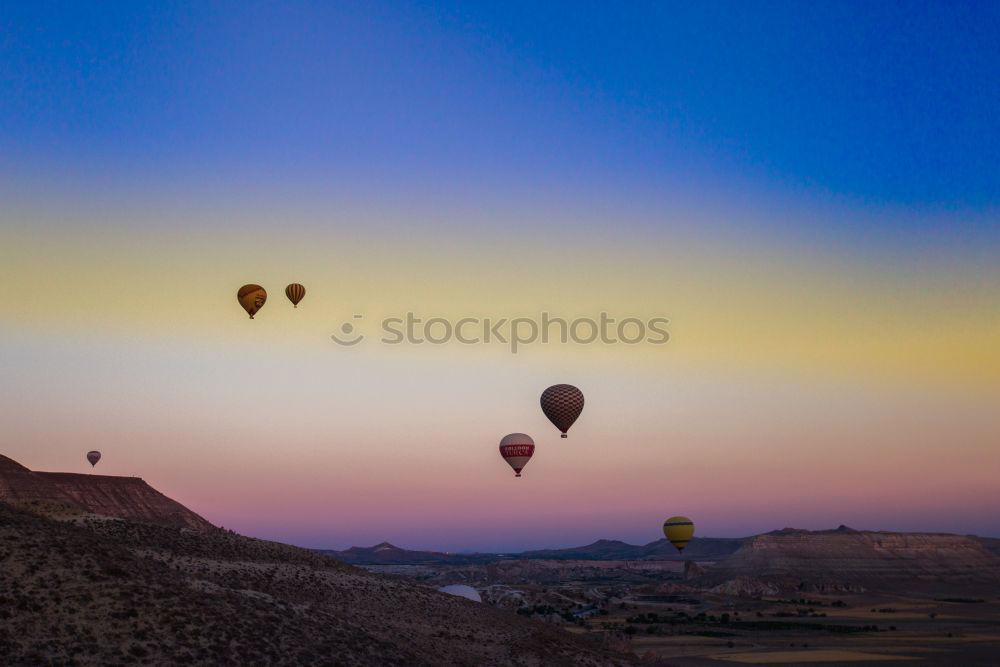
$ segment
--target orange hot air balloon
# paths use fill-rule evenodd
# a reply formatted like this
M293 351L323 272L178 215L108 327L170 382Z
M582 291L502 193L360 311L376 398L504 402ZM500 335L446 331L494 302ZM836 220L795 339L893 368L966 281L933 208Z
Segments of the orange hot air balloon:
M544 391L540 399L541 407L545 415L562 433L561 438L567 438L567 432L580 415L584 406L584 397L581 391L574 386L566 384L552 385Z
M292 302L293 306L297 308L298 303L302 300L305 295L306 291L305 287L298 283L293 283L286 286L285 291L287 298Z
M249 315L250 319L253 319L255 315L265 303L267 298L266 290L260 286L255 284L248 284L243 286L238 290L237 297L239 303Z
M520 433L513 433L507 435L501 440L499 448L501 455L504 459L513 469L516 477L521 477L521 471L527 464L534 452L535 446L533 439L528 435Z
M94 467L98 463L101 458L101 451L93 450L87 453L86 457L89 463Z

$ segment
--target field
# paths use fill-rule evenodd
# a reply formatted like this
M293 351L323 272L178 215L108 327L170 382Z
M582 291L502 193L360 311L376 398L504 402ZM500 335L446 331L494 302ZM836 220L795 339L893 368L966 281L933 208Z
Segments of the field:
M811 598L807 600L748 600L708 596L688 602L651 602L642 595L624 599L625 609L613 608L586 627L572 628L578 632L616 631L628 636L633 651L679 665L719 664L725 662L745 664L870 663L893 661L917 662L921 664L992 665L1000 663L1000 601L952 601L874 596Z
M640 566L620 561L535 561L509 564L504 570L465 565L458 567L434 565L377 568L435 583L463 581L480 588L487 604L510 609L539 622L558 625L572 633L598 635L607 643L626 648L654 664L687 665L763 664L869 664L895 662L925 665L1000 665L1000 592L939 589L927 592L899 594L843 593L833 594L736 596L698 589L684 583L679 563Z

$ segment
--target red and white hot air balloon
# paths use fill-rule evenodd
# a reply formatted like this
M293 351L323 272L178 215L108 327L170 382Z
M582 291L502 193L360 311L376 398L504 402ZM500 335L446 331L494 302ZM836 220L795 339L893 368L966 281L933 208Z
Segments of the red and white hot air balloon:
M505 436L501 441L499 447L500 453L504 460L513 468L516 477L521 477L521 471L527 464L534 452L535 446L533 439L528 435L521 433L513 433Z

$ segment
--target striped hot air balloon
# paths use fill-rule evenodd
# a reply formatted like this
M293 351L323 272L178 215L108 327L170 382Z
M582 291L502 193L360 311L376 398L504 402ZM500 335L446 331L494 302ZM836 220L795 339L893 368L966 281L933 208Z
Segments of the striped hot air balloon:
M266 290L260 286L255 284L248 284L243 286L238 290L237 297L239 303L249 315L250 319L253 319L255 315L265 303L267 298Z
M298 283L292 283L285 287L285 293L287 297L292 303L293 307L297 308L298 303L302 300L305 295L306 291L305 287Z
M663 531L665 536L670 543L677 548L679 552L682 552L694 535L694 524L689 518L681 516L674 516L666 520L663 525Z
M540 401L541 407L545 415L562 433L561 438L567 438L567 432L580 415L584 406L584 397L582 393L577 387L566 384L557 384L546 389L541 396Z
M514 469L516 477L521 477L521 471L527 464L534 452L535 446L533 439L528 435L521 433L513 433L505 436L501 441L499 447L500 454L509 465Z
M101 452L96 450L92 450L87 453L86 457L89 463L94 467L98 463L101 458Z

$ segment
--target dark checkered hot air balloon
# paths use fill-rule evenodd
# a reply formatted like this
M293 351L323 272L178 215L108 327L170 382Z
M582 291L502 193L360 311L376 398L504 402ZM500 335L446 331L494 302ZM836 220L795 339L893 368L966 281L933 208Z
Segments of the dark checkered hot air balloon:
M566 438L567 432L580 415L584 406L584 397L581 391L574 386L566 384L558 384L547 388L541 396L540 402L542 410L546 416L562 433L561 437Z
M292 302L293 306L297 308L298 303L300 302L305 295L306 291L304 286L298 283L291 283L285 289L285 293L288 299Z
M101 453L96 450L92 450L87 453L86 457L89 463L94 467L98 463L101 458Z
M250 319L253 319L255 314L264 304L267 298L266 290L260 286L255 284L248 284L243 286L238 290L237 297L239 303L249 315Z
M514 469L516 477L521 477L521 470L525 467L532 456L535 448L534 441L530 436L520 433L513 433L507 435L501 440L499 448L500 454L509 465Z

